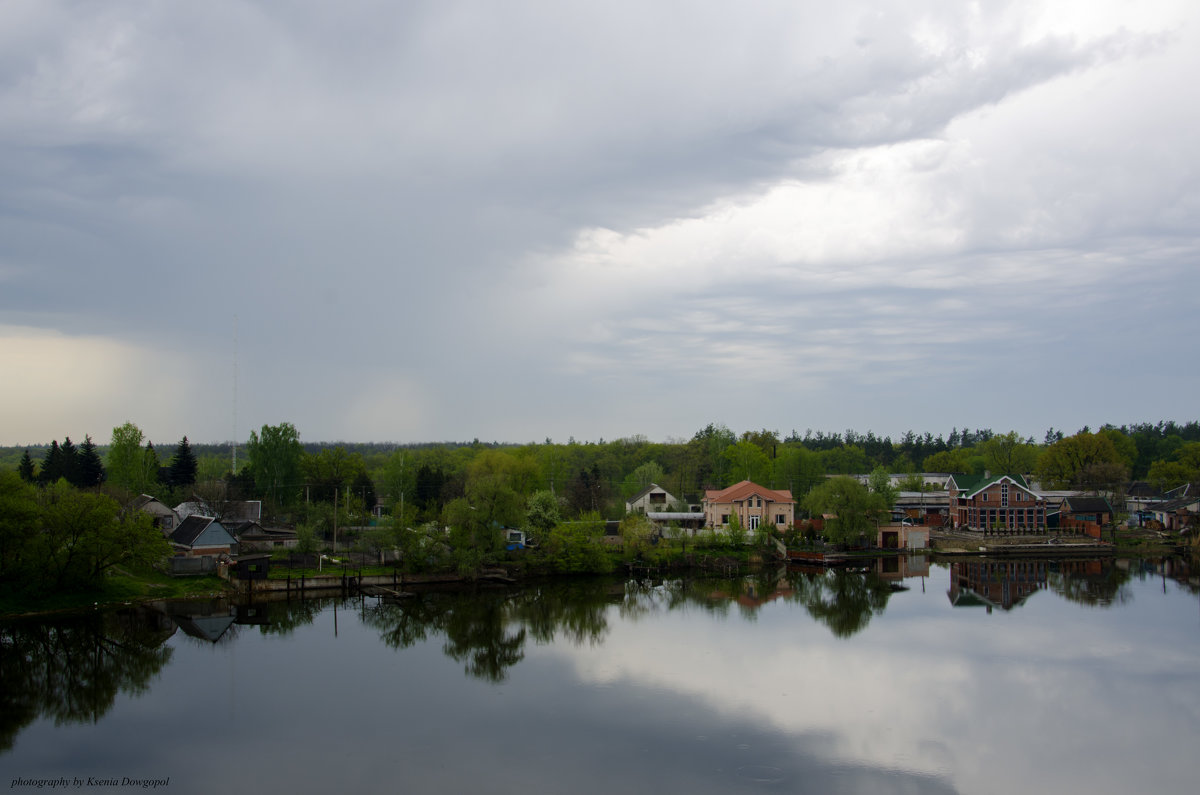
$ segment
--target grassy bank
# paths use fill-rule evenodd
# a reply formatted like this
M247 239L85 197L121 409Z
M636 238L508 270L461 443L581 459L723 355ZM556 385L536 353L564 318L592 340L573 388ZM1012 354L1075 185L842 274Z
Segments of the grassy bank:
M67 592L54 591L42 594L17 593L0 595L0 616L6 616L82 609L98 605L162 599L202 598L226 594L231 591L229 584L214 575L198 577L173 577L153 569L128 570L117 568L106 578L100 587L83 591Z

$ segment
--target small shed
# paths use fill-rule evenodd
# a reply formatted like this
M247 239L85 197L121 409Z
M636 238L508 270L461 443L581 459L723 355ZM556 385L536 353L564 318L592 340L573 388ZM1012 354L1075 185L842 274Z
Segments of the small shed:
M235 578L242 581L253 581L266 580L269 574L270 562L270 554L264 553L241 555L235 560L233 569Z

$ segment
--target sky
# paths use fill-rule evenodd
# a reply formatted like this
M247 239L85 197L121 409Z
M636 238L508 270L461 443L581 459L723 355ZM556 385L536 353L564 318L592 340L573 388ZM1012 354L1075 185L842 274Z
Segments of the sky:
M156 443L242 441L263 424L293 423L305 441L578 441L643 436L656 442L687 438L711 422L742 430L872 430L881 435L986 427L1042 438L1046 428L1196 418L1200 218L1200 5L1186 0L987 2L454 2L66 2L9 0L0 12L0 445L40 444L67 436L107 442L113 427L132 420Z

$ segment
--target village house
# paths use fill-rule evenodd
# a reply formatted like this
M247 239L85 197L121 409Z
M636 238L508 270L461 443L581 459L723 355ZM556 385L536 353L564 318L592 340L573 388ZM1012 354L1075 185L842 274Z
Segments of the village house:
M146 513L152 517L154 525L168 535L173 532L179 521L179 517L174 510L151 495L142 494L130 503L129 508Z
M1077 523L1084 522L1099 525L1104 525L1110 523L1113 517L1113 509L1106 498L1098 496L1071 496L1064 499L1060 509L1061 516L1060 521L1071 523Z
M663 512L678 503L677 499L664 489L656 484L652 483L627 500L625 504L626 514L638 513Z
M773 490L746 480L724 489L706 491L702 504L705 526L716 531L727 531L732 516L736 516L740 526L749 531L756 531L763 522L768 523L781 530L789 529L794 521L795 502L789 490Z
M238 541L240 551L245 552L259 551L268 552L274 549L292 549L298 545L298 535L294 529L266 527L256 521L240 521L231 523L226 523L226 527Z
M1152 521L1156 522L1161 525L1164 530L1171 532L1185 532L1195 524L1200 513L1200 496L1185 497L1154 505L1150 512Z
M192 557L214 557L233 554L237 547L237 542L233 535L215 518L192 515L184 519L170 536L177 556Z
M952 475L947 483L950 520L953 527L967 529L1025 533L1046 532L1046 500L1039 494L1034 492L1021 475L1002 474L993 476L986 473L982 476Z

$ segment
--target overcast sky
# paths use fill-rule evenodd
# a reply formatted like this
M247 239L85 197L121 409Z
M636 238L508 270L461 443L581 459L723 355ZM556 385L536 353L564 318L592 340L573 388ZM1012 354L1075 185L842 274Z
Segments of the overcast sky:
M0 444L26 444L87 435L106 443L114 426L133 420L154 442L243 440L263 423L293 422L305 440L395 441L686 438L711 421L743 429L948 433L953 426L1023 432L1199 416L1200 6L1194 0L1113 2L554 2L9 2L0 13Z

